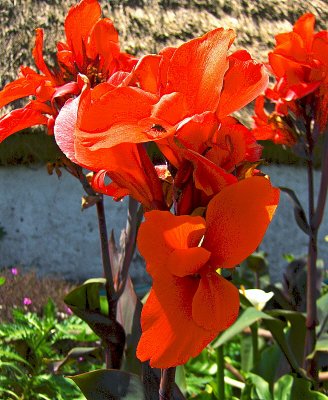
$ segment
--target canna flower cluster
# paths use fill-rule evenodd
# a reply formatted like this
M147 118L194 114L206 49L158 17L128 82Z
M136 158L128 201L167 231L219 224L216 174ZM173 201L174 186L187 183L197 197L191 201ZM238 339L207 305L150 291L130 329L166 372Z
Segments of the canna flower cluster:
M118 34L111 20L107 18L101 18L101 9L97 0L80 1L80 3L70 9L65 20L65 30L66 42L57 42L56 65L51 68L45 61L43 55L43 47L44 33L42 29L36 29L35 45L33 51L33 56L38 72L31 68L22 65L18 79L7 84L0 92L0 109L15 100L33 97L23 108L14 110L0 118L0 142L9 136L23 129L37 125L43 125L47 126L49 134L53 134L54 123L59 111L68 99L77 96L83 86L78 78L79 73L87 76L90 83L94 88L99 82L104 82L110 79L117 80L126 72L130 72L138 59L120 51Z
M255 125L253 133L258 140L271 140L278 144L284 144L291 147L300 140L300 133L294 121L299 119L305 127L311 119L315 125L317 134L325 131L328 120L328 31L314 32L315 18L313 14L307 13L300 17L294 25L292 32L282 33L276 36L276 45L273 51L269 53L269 67L275 78L275 87L266 89L265 96L261 96L256 100L254 121ZM276 106L271 114L267 114L264 108L266 98Z
M42 103L37 90L32 93L38 104L50 103L54 111L45 118L55 118L54 133L57 143L64 154L74 162L94 172L92 182L94 190L119 200L128 195L133 197L143 205L146 219L141 225L138 236L138 247L146 261L147 269L153 280L153 285L141 316L142 334L136 353L141 361L149 360L152 367L166 368L185 363L189 358L196 355L223 330L230 326L239 315L239 290L220 274L223 268L233 269L258 247L273 216L279 200L279 192L257 169L261 155L261 149L252 132L230 115L254 99L267 87L268 79L263 66L252 59L247 51L229 52L236 34L231 29L215 29L178 47L168 47L156 54L145 55L138 60L119 51L116 32L108 19L99 19L99 6L96 1L84 0L71 9L65 23L67 43L59 46L58 61L61 68L56 76L36 56L36 62L54 93ZM62 80L59 84L51 77L60 76ZM63 83L64 76L69 76L70 83ZM64 89L72 86L76 88L75 92ZM55 107L58 97L61 103L61 107Z

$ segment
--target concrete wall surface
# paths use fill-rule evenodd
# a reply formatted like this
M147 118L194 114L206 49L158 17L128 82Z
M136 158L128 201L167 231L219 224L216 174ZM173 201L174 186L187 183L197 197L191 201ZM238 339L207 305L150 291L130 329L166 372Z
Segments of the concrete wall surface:
M65 172L61 178L48 175L45 167L33 166L31 167L16 167L0 168L0 224L6 231L5 237L0 242L0 267L17 265L23 268L33 267L43 274L53 274L75 280L82 280L92 277L101 276L100 249L95 207L80 212L80 202L83 191L78 181ZM295 225L292 204L284 193L282 194L280 204L276 215L265 236L261 249L267 252L270 264L270 273L274 281L280 280L286 261L282 258L283 253L305 254L307 250L307 236ZM288 186L297 193L305 209L307 208L306 170L300 167L282 166L273 166L262 169L269 174L274 185ZM115 229L117 239L125 224L127 202L115 202L107 197L105 202L109 229ZM328 244L324 240L324 236L328 234L328 219L326 214L319 235L319 257L325 260L328 266ZM149 281L144 272L144 267L140 256L135 256L132 275L139 284ZM316 172L315 176L318 187L319 172Z

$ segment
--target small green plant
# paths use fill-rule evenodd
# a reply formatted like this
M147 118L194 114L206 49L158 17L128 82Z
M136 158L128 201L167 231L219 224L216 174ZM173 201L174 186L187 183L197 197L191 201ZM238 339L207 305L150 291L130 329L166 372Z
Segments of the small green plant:
M64 318L60 319L53 303L50 299L44 308L42 317L33 312L25 312L20 309L13 309L13 322L2 324L0 328L0 384L0 399L39 400L84 399L77 387L69 380L65 379L63 375L79 373L102 367L101 354L101 349L97 342L98 338L83 321L76 317L70 315ZM74 345L79 347L71 349Z

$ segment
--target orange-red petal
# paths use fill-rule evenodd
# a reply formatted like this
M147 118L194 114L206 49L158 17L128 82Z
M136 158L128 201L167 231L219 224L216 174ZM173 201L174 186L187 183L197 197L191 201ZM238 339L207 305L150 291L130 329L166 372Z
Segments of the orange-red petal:
M98 55L99 59L99 70L108 70L112 61L118 56L120 51L118 41L118 34L116 30L112 21L107 18L103 18L105 19L98 20L91 30L89 39L86 47L87 55L90 59L94 60Z
M205 223L204 219L200 217L182 216L175 216L169 212L163 211L152 211L145 214L146 221L141 224L139 231L137 241L139 250L147 262L147 268L154 279L170 273L167 267L168 260L172 252L177 249L187 249L191 247L197 247L201 239L205 229ZM177 266L179 275L184 274L182 270L188 271L188 265Z
M192 299L198 285L199 279L173 277L171 276L155 284L143 308L141 317L142 333L137 349L137 357L142 361L150 360L150 366L160 368L167 368L183 364L200 353L207 344L216 337L217 331L205 329L196 325L192 318Z
M279 190L273 187L268 179L261 177L251 177L226 187L211 200L207 208L205 237L202 246L212 253L210 263L213 268L231 268L237 265L253 252L254 252L262 240L267 228L270 223L279 201Z
M237 288L231 283L214 271L212 272L206 272L202 273L199 285L193 299L192 306L192 315L195 322L200 326L206 329L216 330L218 333L226 329L234 323L239 313L239 293Z
M65 20L65 31L67 42L74 55L75 60L80 68L83 66L85 56L86 46L89 34L92 28L101 16L101 7L97 0L83 0L70 9Z
M219 118L223 118L240 109L249 103L265 90L268 84L268 76L264 69L264 65L254 61L246 51L239 51L229 56L229 68L224 77L223 88L217 113Z
M112 147L121 143L136 143L149 141L149 137L144 127L137 123L150 115L152 105L156 102L157 98L151 94L134 87L118 87L101 94L98 98L88 89L83 92L80 100L77 124L75 132L76 138L80 141L83 146L93 147L95 149ZM104 85L108 88L108 84L97 85L94 90L98 93Z
M172 57L167 72L167 85L164 89L165 93L179 92L184 94L188 100L190 115L203 113L205 111L215 111L219 101L224 75L228 67L227 51L235 37L233 30L225 30L220 28L211 31L199 38L194 39L184 44L177 48Z
M37 67L48 79L53 80L53 76L45 62L43 56L43 38L44 36L43 29L39 28L37 29L36 30L36 34L35 45L32 52L35 63Z
M26 107L14 110L0 118L0 143L9 136L17 132L35 125L47 125L48 118L43 115L40 111L36 110Z

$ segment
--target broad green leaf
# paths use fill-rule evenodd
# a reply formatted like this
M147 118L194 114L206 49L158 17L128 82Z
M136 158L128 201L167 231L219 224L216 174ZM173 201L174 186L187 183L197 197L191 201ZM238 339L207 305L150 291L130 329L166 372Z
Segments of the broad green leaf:
M118 301L117 310L117 319L124 329L126 336L126 342L124 354L123 364L121 368L125 371L135 373L139 375L141 372L141 363L136 357L136 350L141 334L141 329L140 320L142 306L140 301L137 297L130 277L128 277L124 290Z
M185 369L183 365L180 365L176 367L176 370L175 381L177 385L183 394L186 395L187 391L187 385L185 373Z
M267 267L267 262L264 251L258 251L260 252L255 252L252 254L246 259L247 267L254 272L259 273L264 272Z
M286 339L288 342L289 346L295 357L298 365L301 365L303 361L305 341L306 329L306 319L305 315L299 312L294 311L282 310L274 310L269 312L270 315L277 318L281 317L289 322L289 326L288 330L286 334Z
M242 332L246 328L253 324L253 323L258 321L262 319L267 320L274 320L274 318L269 315L265 313L260 311L253 307L249 307L240 315L234 324L225 331L212 343L212 347L216 348L217 347L222 345L233 338L236 335Z
M0 276L0 286L1 286L6 282L6 278L2 276Z
M327 314L328 306L328 291L327 293L320 297L317 301L317 312L318 316L319 324L317 328L317 333L319 336L327 329L328 325L328 312Z
M98 347L77 347L72 349L71 349L63 360L55 362L54 365L54 371L57 373L59 370L61 368L68 362L71 360L77 359L84 356L89 355L93 353L99 349Z
M140 378L136 375L122 371L116 370L99 370L74 376L68 377L73 380L81 390L87 399L88 400L118 400L122 399L129 400L141 400L145 398L142 384Z
M292 202L294 207L294 215L296 222L300 228L305 233L309 236L310 229L305 212L299 200L294 191L288 188L284 187L279 187L280 189L288 195Z
M241 350L240 348L241 356L241 367L243 371L248 372L252 370L253 366L253 356L252 347L253 349L252 343L252 339L251 335L243 335L241 338Z
M306 379L300 378L295 377L294 380L292 389L290 397L290 400L327 400L327 396L319 392L311 390L311 382Z
M327 353L328 351L328 339L327 337L323 337L325 338L319 339L316 343L316 345L314 351L309 355L306 357L309 359L313 358L316 352L322 352Z
M269 383L270 387L273 387L274 382L279 375L282 364L281 362L283 355L277 343L274 343L269 346L266 346L260 355L260 361L256 369L256 373L259 375Z
M118 352L122 353L123 351L125 340L125 334L121 325L116 321L111 320L107 315L102 314L101 309L101 292L105 286L105 279L101 278L96 279L90 279L80 286L76 288L67 295L64 300L65 302L75 314L88 323L91 329L108 344L116 344Z
M290 400L290 396L292 388L293 382L293 376L289 375L283 375L274 385L274 399L281 400Z
M241 400L272 400L272 396L269 389L269 384L262 378L255 374L249 373L247 374L246 385L241 396Z
M276 318L270 319L263 319L263 324L266 329L270 331L273 337L277 343L284 354L292 369L296 373L301 376L305 376L304 371L300 367L294 354L291 349L285 334L284 330L286 323Z

